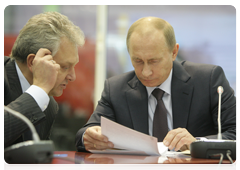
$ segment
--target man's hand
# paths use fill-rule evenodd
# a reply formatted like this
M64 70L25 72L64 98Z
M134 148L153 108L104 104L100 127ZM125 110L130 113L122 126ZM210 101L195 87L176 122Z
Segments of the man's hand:
M169 131L165 138L164 137L163 144L166 146L171 150L174 149L176 151L180 150L182 151L190 149L190 145L193 141L197 140L184 128L179 128Z
M32 66L33 80L33 85L35 85L41 88L48 94L49 92L54 86L55 85L58 74L60 67L61 66L54 61L50 51L47 49L40 48L34 58L32 62Z
M113 143L109 141L107 137L101 134L101 127L99 126L92 126L94 127L89 127L85 132L85 133L83 137L85 149L88 150L94 149L94 150L98 149L97 150L109 149L114 147Z

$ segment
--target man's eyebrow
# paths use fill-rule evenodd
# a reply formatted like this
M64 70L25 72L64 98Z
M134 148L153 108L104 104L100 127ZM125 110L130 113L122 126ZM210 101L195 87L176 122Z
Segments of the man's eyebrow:
M138 57L132 57L132 59L141 59Z
M147 61L156 60L160 60L162 58L149 58L151 59L147 59ZM138 60L143 60L140 58L136 57L132 57L133 60L140 59Z
M73 65L78 63L80 61L76 62L73 62L67 61L65 62L61 62L58 64L67 65Z
M150 60L160 60L162 58L150 58L152 59L147 59Z

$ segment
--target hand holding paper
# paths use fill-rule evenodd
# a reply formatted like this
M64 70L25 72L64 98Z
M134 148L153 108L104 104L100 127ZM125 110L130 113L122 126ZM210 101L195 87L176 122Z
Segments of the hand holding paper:
M84 134L83 138L84 142L84 143L86 150L97 149L101 150L105 149L112 148L114 147L112 143L113 142L109 142L107 137L103 135L102 135L101 131L101 127L99 126L91 126L93 127L89 127Z
M163 154L169 149L165 146L164 146L162 142L157 143L157 138L141 133L129 128L123 126L119 124L107 119L103 117L101 117L101 133L107 137L109 141L113 143L115 148L119 149L121 150L112 149L111 151L110 149L101 151L97 150L90 150L90 152L97 153L109 153L128 154L149 155L151 155L158 156Z

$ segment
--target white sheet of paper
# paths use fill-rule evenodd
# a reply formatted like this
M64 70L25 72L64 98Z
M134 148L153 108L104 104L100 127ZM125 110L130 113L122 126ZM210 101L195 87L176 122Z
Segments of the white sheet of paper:
M115 148L122 149L122 150L109 149L107 150L99 151L95 150L91 150L90 152L95 153L107 153L126 154L149 155L157 156L162 155L169 149L165 146L164 146L162 142L157 143L157 138L141 133L137 131L124 126L110 120L104 117L101 117L101 133L106 136L107 136L109 140L113 143Z

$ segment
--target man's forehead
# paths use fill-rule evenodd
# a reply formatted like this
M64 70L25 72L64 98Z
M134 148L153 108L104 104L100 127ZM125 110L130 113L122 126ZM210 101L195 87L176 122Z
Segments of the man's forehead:
M55 60L59 62L57 63L65 64L69 64L70 65L75 64L79 62L79 56L77 55L72 56L74 55L62 56L60 56L56 55L54 59Z
M154 28L155 29L151 29L139 30L139 31L137 30L133 32L130 38L130 43L133 40L137 39L140 40L142 39L143 41L143 39L151 41L149 40L153 40L165 38L164 37L163 31L158 30Z

